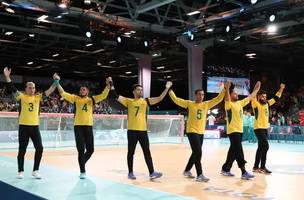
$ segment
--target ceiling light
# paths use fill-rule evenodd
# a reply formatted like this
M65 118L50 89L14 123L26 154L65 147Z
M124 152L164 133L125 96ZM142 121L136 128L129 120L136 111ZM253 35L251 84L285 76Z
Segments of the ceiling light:
M200 11L196 10L198 11L194 11L186 14L189 16L195 15L200 13Z
M277 31L277 26L275 25L269 25L267 28L267 32L271 34L278 32Z
M233 39L236 40L237 40L241 38L241 36L238 36Z
M273 14L269 16L269 21L271 22L275 21L276 16Z
M58 53L53 55L52 56L52 57L56 57L60 55Z
M85 45L88 47L94 45L91 43Z
M167 78L171 78L171 76L167 76Z
M2 5L6 6L10 6L11 5L6 2L1 2Z
M164 66L158 66L160 67L156 67L156 69L164 69L166 67Z
M128 36L131 35L131 32L125 32L124 34Z
M256 56L256 53L249 53L245 54L245 56L250 57Z
M129 32L133 34L137 32L133 30Z
M220 42L225 42L227 40L223 39L219 39Z
M34 36L35 38L35 34L29 34L29 37L33 38Z
M91 4L91 0L84 0L84 4L89 5Z
M229 32L231 28L230 25L227 25L225 31L226 29L227 34Z
M48 18L48 15L43 15L37 18L37 20L38 22L43 21L45 21L46 18Z
M117 63L115 62L117 61L113 60L109 62L110 64Z
M256 4L258 0L250 0L251 4Z
M144 46L147 47L148 47L148 42L146 41L144 41Z
M13 32L12 31L9 31L5 32L5 35L9 35L8 36L13 34Z
M117 37L117 42L120 43L122 42L122 40L120 36Z
M213 32L214 30L214 28L209 28L204 31L206 32Z
M127 71L127 72L124 73L126 74L131 74L132 72L131 71Z
M63 9L66 9L67 7L68 6L64 3L61 3L57 6Z
M9 13L15 14L14 13L16 12L12 9L7 7L4 9Z
M31 65L35 63L31 61L32 62L28 62L27 65Z
M92 34L90 33L92 32L88 31L86 33L86 37L90 38Z

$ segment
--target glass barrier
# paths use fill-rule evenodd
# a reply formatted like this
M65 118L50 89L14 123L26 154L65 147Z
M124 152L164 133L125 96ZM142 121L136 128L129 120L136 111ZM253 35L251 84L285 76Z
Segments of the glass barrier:
M40 117L40 130L44 147L64 147L75 146L73 126L74 116L73 114L42 113ZM94 115L94 122L93 131L94 133L95 145L118 145L127 144L127 115L102 115ZM179 143L183 142L184 136L184 117L181 115L148 115L148 131L151 144L152 143ZM8 112L0 112L0 148L18 148L18 113Z

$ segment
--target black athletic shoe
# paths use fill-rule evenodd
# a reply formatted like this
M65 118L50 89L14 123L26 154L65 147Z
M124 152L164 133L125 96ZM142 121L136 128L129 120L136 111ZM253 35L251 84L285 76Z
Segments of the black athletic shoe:
M271 171L266 168L260 168L260 173L266 174L270 174L273 172Z
M258 168L254 167L252 171L255 173L260 173L260 168Z

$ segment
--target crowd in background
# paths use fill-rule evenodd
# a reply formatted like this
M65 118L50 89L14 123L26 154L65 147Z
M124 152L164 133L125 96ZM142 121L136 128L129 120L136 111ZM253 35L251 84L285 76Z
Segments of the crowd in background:
M296 125L304 123L304 118L301 122L301 113L304 113L304 86L300 86L302 87L292 88L285 91L280 99L270 109L270 124L282 126L287 125ZM52 113L73 113L73 105L62 99L58 93L59 92L55 92L48 97L44 98L41 108L41 112ZM8 112L12 111L17 111L18 106L16 101L10 95L6 94L4 87L0 91L0 111L4 111ZM114 113L110 105L108 100L106 100L94 106L94 114L109 114ZM79 85L84 83L82 82L74 81L70 81L62 85L64 88L69 89L68 92L75 94L77 94L79 89ZM86 82L90 89L90 94L98 94L102 92L104 86L99 83ZM219 107L219 113L215 115L215 124L225 124L225 113L223 107ZM243 109L252 115L253 113L250 104ZM269 98L273 95L268 94Z

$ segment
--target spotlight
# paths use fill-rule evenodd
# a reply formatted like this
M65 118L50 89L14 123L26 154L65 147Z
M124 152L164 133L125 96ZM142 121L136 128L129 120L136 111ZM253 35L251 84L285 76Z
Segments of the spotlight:
M6 34L8 36L13 34L13 32L12 31L9 31L5 32L5 36Z
M122 40L120 36L117 37L117 42L120 43L122 42Z
M230 25L227 25L225 29L227 33L229 32L231 28Z
M90 5L91 4L91 0L84 0L84 4L86 5Z
M273 14L269 16L269 21L271 22L275 21L276 16Z
M147 47L148 47L148 42L146 41L144 41L144 46Z
M191 39L193 42L194 38L194 34L193 33L190 37L190 41Z
M273 34L277 32L277 26L275 25L270 25L267 27L267 31L269 34Z
M86 33L86 37L90 38L92 35L90 31L87 31Z
M195 15L200 13L201 12L197 10L192 12L187 13L188 17L189 16Z
M35 38L35 34L29 34L29 37L33 38L34 36Z
M38 23L39 22L42 21L45 21L48 17L48 15L43 15L37 18Z
M258 0L251 0L251 4L256 4Z
M213 32L214 30L214 28L209 28L204 31L206 32Z

